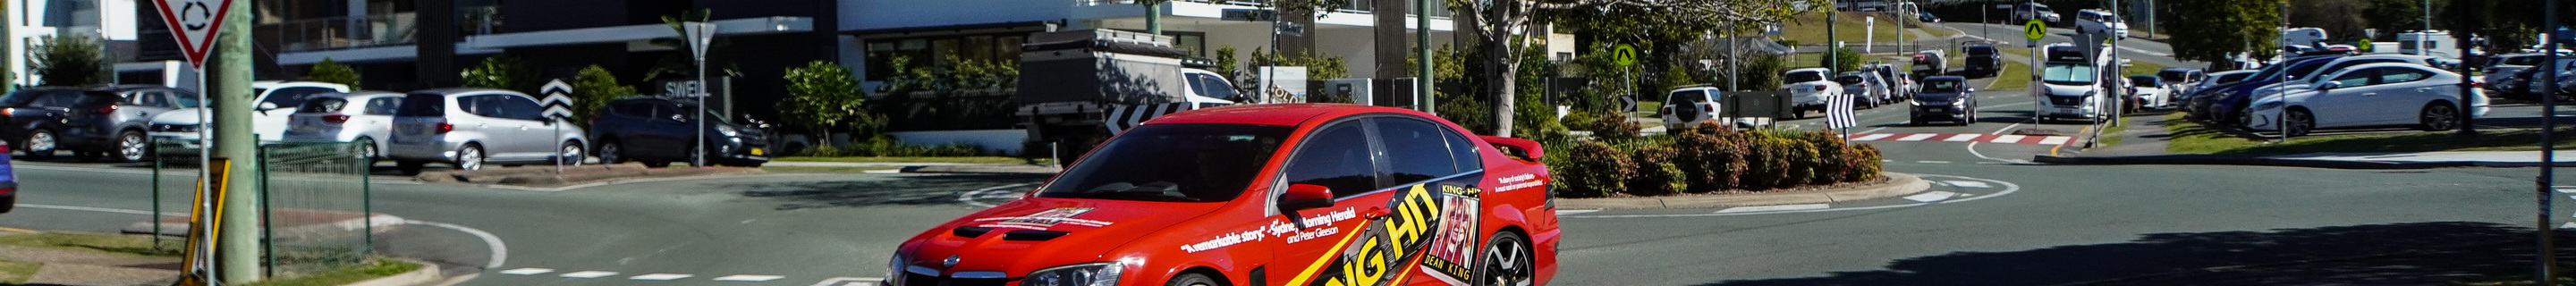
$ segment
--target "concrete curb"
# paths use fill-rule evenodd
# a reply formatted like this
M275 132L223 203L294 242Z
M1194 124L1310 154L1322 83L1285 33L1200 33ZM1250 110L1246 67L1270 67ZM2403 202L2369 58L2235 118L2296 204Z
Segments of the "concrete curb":
M2340 169L2420 169L2462 167L2528 167L2537 166L2538 162L2435 161L2415 162L2361 161L2286 159L2243 156L2192 154L2176 154L2172 155L2126 156L2101 156L2097 157L2036 155L2032 161L2037 163L2067 165L2228 165L2294 167Z
M537 166L502 168L471 171L456 171L424 173L414 177L418 181L432 183L463 183L531 187L553 187L617 181L640 178L685 177L698 176L758 174L766 172L757 168L725 167L698 167L648 168L632 163L609 165L591 165L568 167L558 174L552 166Z
M394 275L347 284L343 286L399 286L424 285L442 280L438 264L407 259L397 259L405 262L420 265L420 267L412 271Z
M1880 184L1779 193L1658 197L1563 199L1557 201L1558 208L1568 209L1646 209L1669 208L1704 208L1773 205L1829 203L1895 197L1921 192L1930 188L1929 182L1911 174L1884 172L1888 180Z

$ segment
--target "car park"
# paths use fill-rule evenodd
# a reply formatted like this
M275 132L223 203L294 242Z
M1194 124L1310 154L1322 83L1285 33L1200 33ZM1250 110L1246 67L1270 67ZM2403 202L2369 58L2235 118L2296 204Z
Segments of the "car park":
M2285 74L2301 74L2310 73L2342 55L2326 55L2324 56L2309 56L2287 59L2241 81L2227 86L2200 91L2200 95L2193 95L2190 102L2192 116L2224 123L2239 123L2243 118L2240 114L2258 92L2267 96L2285 91L2272 84L2284 81ZM2274 89L2262 89L2265 87L2274 87Z
M1861 109L1874 108L1879 105L1879 98L1883 98L1882 93L1887 91L1882 87L1887 85L1868 72L1846 72L1835 77L1835 82L1842 84L1845 95L1853 99L1853 108Z
M289 117L295 112L289 109L302 106L304 102L312 98L327 95L348 93L352 90L345 85L317 82L287 81L259 81L252 83L255 107L250 126L261 142L272 142L281 141L288 126ZM203 108L185 108L150 117L149 136L174 140L183 148L196 149L203 147L199 139L203 130Z
M2482 71L2483 81L2487 83L2489 87L2510 86L2515 86L2515 82L2507 80L2525 69L2531 68L2546 61L2548 55L2536 53L2519 53L2515 54L2498 55L2490 59Z
M640 162L649 167L665 167L674 162L695 164L699 162L734 166L757 167L769 161L769 131L761 126L747 126L728 121L720 115L701 113L695 100L647 97L621 99L608 102L602 113L592 118L589 129L592 133L588 137L597 142L593 149L601 164ZM705 136L704 145L697 145L700 135ZM701 161L692 156L704 156Z
M383 155L397 163L404 174L417 174L429 163L446 163L462 170L481 170L488 164L520 165L525 164L581 164L587 146L582 128L547 116L535 98L515 91L481 88L444 88L410 92L404 96L393 119L393 129Z
M1962 126L1976 123L1977 102L1974 95L1975 89L1968 86L1966 78L1957 76L1935 76L1924 79L1924 91L1908 101L1910 105L1909 115L1909 123L1913 125L1923 125L1927 122L1954 122Z
M2288 136L2303 136L2315 129L2375 126L2411 125L2424 130L2449 130L2457 127L2461 101L2468 101L2472 115L2483 115L2489 111L2489 101L2482 91L2473 89L2465 98L2457 87L2462 75L2421 65L2398 63L2377 63L2357 66L2334 73L2313 86L2259 102L2249 112L2245 128L2255 130L2280 130Z
M1999 73L2004 66L2003 60L1999 51L1996 47L1988 45L1975 45L1964 48L1962 53L1966 55L1966 61L1963 65L1962 75L1971 78L1992 77Z
M2133 75L2126 78L2132 87L2134 105L2131 109L2150 108L2165 108L2171 106L2171 86L2163 81L2161 77L2150 75Z
M1834 80L1830 75L1830 70L1823 68L1801 68L1787 71L1783 73L1781 89L1791 92L1793 118L1804 118L1808 112L1812 111L1821 113L1825 108L1827 96L1844 95L1845 91L1842 84Z
M347 94L327 94L309 99L291 114L284 141L348 142L358 145L361 156L370 160L382 159L381 152L385 146L385 140L390 136L393 116L397 113L405 95L400 93L377 91L363 91Z
M1170 114L1120 134L1024 197L937 225L899 244L889 262L886 285L1443 285L1473 280L1479 285L1546 285L1556 277L1561 229L1546 184L1552 180L1546 166L1536 160L1546 155L1536 141L1476 135L1437 117L1407 109L1339 104L1277 104L1210 108Z

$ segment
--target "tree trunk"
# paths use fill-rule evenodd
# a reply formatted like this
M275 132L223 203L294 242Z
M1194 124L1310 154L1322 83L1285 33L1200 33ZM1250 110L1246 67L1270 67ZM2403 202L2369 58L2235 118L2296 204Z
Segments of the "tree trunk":
M1513 137L1516 98L1514 89L1519 61L1515 59L1520 55L1511 52L1511 35L1507 33L1487 34L1483 44L1487 52L1484 58L1488 61L1486 78L1487 90L1491 92L1495 125L1494 136L1505 137Z

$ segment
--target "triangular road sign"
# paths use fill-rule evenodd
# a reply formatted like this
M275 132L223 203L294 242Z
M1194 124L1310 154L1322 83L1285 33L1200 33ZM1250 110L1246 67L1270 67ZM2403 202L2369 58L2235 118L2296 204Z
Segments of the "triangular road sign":
M195 67L201 69L219 30L223 25L230 6L234 0L153 0L159 11L162 18L172 32L188 61Z

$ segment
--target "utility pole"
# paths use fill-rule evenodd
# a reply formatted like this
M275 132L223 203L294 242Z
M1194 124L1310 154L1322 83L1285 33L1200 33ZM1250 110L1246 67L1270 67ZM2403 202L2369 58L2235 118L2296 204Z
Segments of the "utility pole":
M1430 46L1431 42L1431 22L1427 14L1433 9L1434 0L1414 0L1416 5L1414 12L1416 19L1416 53L1421 60L1417 61L1417 70L1418 76L1416 97L1419 110L1430 112L1437 110L1436 106L1433 86L1435 79L1434 63L1436 59ZM1461 31L1453 30L1453 33L1469 33L1475 31ZM1464 43L1460 43L1459 47L1464 47ZM1511 112L1511 110L1502 110L1502 112ZM1548 79L1552 79L1552 73Z
M2469 36L2470 31L2476 31L2472 19L2473 17L2465 7L2467 1L2453 1L2452 4L2457 16L2453 31L2456 39L2462 39L2455 46L2459 51L2460 57L2464 59L2482 59L2478 61L2463 61L2459 73L2466 74L2477 65L2482 65L2487 56L2478 56L2470 54L2472 46L2468 44L2464 37ZM2455 134L2464 137L2474 137L2478 133L2474 127L2474 108L2469 101L2461 100L2458 104L2459 131ZM2476 88L2471 78L2463 76L2459 86L2461 94L2474 94Z
M219 17L226 18L217 34L212 58L205 64L209 80L207 93L212 101L212 158L208 167L227 170L217 173L220 184L214 186L220 193L218 235L215 239L216 270L223 285L259 281L263 274L261 259L264 255L261 245L261 196L256 195L264 187L255 174L264 168L258 158L257 135L253 133L253 97L251 83L253 79L250 1L224 1L230 4Z
M14 9L8 8L14 5L23 5L23 1L19 4L0 3L0 46L5 46L0 48L0 95L14 91L17 75L14 70L7 68L7 63L17 62L15 55L21 53L15 45L7 45L10 39L16 39L11 33L15 26L11 16L17 13Z
M1838 0L1828 0L1828 11L1826 24L1828 40L1824 43L1825 49L1823 54L1823 59L1824 67L1829 71L1825 76L1830 79L1842 71L1836 70L1839 65L1837 57L1838 49L1838 45L1835 28L1839 12L1839 7Z
M1144 0L1135 2L1146 9L1145 18L1147 33L1155 35L1161 35L1162 31L1162 19L1159 7L1166 0Z
M2541 96L2543 105L2540 151L2541 161L2538 175L2535 180L2539 211L2536 217L2537 251L2537 272L2534 286L2554 286L2554 268L2556 261L2553 237L2556 227L2552 225L2552 206L2555 195L2553 191L2554 173L2554 135L2556 112L2555 108L2560 70L2558 49L2563 46L2560 32L2563 27L2558 16L2559 0L2547 0L2544 6L2544 22L2549 26L2542 28L2546 45L2542 52L2545 58L2542 72L2547 75Z

